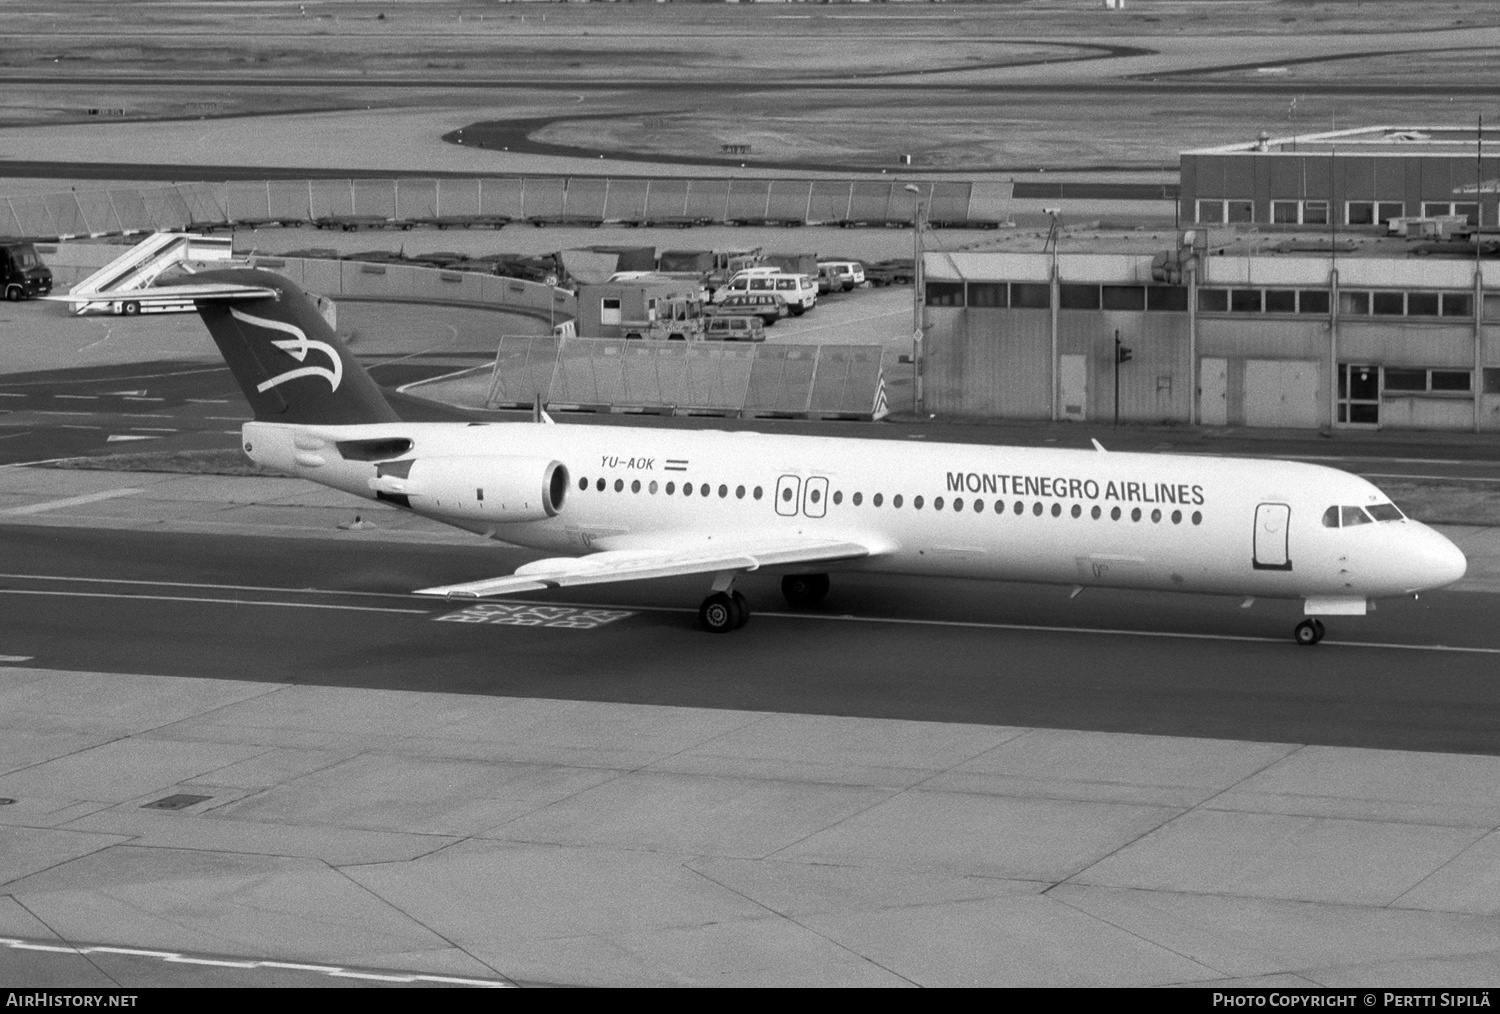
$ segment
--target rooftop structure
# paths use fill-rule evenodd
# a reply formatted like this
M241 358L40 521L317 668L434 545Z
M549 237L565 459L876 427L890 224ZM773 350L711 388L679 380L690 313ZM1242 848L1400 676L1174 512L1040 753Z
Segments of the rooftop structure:
M1378 126L1274 138L1265 132L1253 141L1187 151L1180 155L1182 221L1194 223L1379 230L1387 228L1393 220L1455 218L1474 226L1497 227L1497 196L1500 192L1500 129L1478 131L1477 126Z

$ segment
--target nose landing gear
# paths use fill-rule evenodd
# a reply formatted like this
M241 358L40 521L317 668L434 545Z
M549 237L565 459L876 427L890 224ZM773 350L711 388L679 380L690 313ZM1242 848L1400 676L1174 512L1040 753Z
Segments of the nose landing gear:
M1324 625L1321 621L1315 618L1309 618L1298 623L1294 629L1294 638L1299 645L1308 646L1314 645L1322 640L1326 632Z

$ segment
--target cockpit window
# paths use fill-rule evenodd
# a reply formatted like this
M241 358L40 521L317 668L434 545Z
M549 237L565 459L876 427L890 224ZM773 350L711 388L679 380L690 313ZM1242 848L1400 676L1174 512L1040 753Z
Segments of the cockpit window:
M1378 522L1404 520L1404 515L1394 504L1388 503L1371 505L1367 509L1368 513Z
M1338 506L1331 506L1325 512L1322 517L1321 522L1324 527L1335 528L1339 528L1339 519L1340 511Z
M1370 519L1359 506L1342 506L1341 511L1342 528L1371 523Z

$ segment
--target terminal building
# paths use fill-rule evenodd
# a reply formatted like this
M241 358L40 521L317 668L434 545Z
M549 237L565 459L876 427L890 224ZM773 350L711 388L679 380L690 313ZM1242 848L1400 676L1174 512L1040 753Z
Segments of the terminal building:
M923 410L945 415L1062 420L1108 420L1229 426L1500 431L1500 263L1481 239L1496 223L1495 183L1479 172L1475 130L1394 131L1386 127L1188 152L1182 156L1182 215L1193 224L1146 243L1130 237L1042 243L1026 251L925 253ZM1500 175L1500 143L1494 160L1483 171ZM1117 363L1116 337L1130 358Z

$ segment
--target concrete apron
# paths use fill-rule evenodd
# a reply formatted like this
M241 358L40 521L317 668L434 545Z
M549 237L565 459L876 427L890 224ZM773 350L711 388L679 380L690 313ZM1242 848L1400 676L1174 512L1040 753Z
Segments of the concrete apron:
M1471 986L1500 984L1500 801L1473 788L1500 780L1500 758L917 722L249 683L0 667L0 795L16 801L0 807L0 939L99 944L536 983L587 985L964 985L1361 984ZM175 810L142 808L172 794L206 798Z

